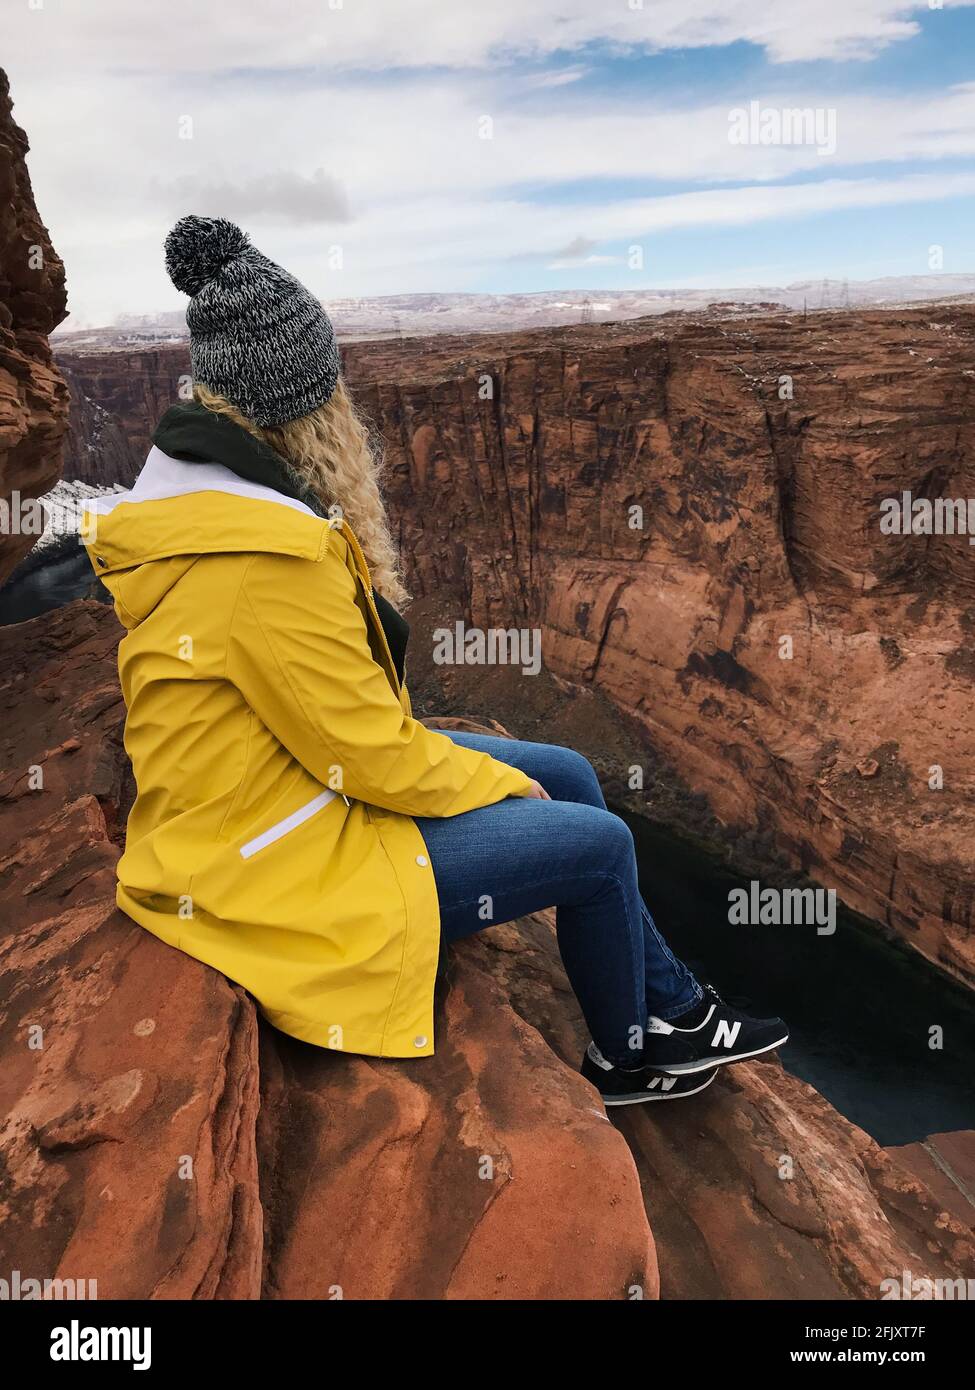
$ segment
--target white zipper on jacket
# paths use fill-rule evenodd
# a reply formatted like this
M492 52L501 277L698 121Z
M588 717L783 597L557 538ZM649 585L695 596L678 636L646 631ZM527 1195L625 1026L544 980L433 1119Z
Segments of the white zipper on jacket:
M261 850L285 836L316 814L339 795L335 791L327 789L311 801L242 846L239 851L242 858L248 859Z

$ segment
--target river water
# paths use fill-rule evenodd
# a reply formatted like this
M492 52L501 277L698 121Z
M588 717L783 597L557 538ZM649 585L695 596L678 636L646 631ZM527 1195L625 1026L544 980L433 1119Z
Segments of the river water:
M0 588L0 626L25 621L49 610L93 593L95 597L109 601L107 590L96 579L87 554L80 546L63 557L32 570L19 579Z
M785 1068L810 1083L844 1115L884 1145L908 1143L937 1132L975 1128L975 1021L971 994L906 947L884 939L879 930L839 909L834 935L818 935L815 926L730 926L728 892L749 884L647 821L626 815L636 841L642 891L661 930L676 953L734 1003L759 1016L779 1014L791 1025L790 1043L780 1053ZM943 1029L943 1050L929 1048L930 1028Z

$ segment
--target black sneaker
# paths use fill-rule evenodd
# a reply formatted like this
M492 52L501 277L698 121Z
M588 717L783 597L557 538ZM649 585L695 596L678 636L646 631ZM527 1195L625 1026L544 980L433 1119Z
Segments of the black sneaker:
M685 1077L670 1076L646 1066L627 1072L615 1066L602 1055L595 1043L590 1042L580 1069L583 1076L597 1088L606 1107L685 1098L699 1093L711 1084L717 1074L717 1067L703 1074Z
M680 1027L680 1021L669 1023L652 1016L648 1020L643 1056L647 1063L670 1076L693 1076L717 1067L759 1056L784 1044L789 1038L788 1028L781 1018L755 1019L725 1003L711 985L705 985L701 1004L705 1011L703 1019L691 1027Z

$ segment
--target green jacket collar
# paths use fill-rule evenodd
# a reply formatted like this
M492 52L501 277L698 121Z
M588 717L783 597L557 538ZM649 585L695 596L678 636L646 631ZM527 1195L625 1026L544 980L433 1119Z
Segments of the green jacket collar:
M219 463L245 480L272 488L283 495L302 502L320 517L327 517L327 512L318 496L298 478L285 459L268 445L224 415L218 414L193 401L170 407L161 418L152 435L152 442L165 454L185 462Z

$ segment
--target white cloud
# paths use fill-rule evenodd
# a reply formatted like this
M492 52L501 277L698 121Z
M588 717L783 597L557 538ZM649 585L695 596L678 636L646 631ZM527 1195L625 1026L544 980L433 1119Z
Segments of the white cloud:
M533 73L524 79L524 86L528 89L544 89L564 86L578 81L587 75L590 70L581 64L569 68Z
M823 90L806 74L800 91L787 66L766 69L765 90L738 90L727 104L692 88L678 109L645 92L592 90L588 44L600 40L626 49L712 46L749 38L778 63L802 57L864 57L910 34L912 18L928 5L879 0L780 0L646 0L642 11L623 0L347 0L336 10L324 0L171 1L161 10L115 0L48 0L43 9L5 14L5 53L18 120L28 129L37 202L67 263L73 312L89 319L183 304L164 276L160 245L175 216L187 211L220 212L252 228L256 243L326 296L467 287L489 266L524 257L552 270L605 266L618 259L607 241L634 240L674 226L738 226L844 208L892 206L929 198L964 196L968 177L939 162L975 156L975 85L888 97L837 90L835 68ZM728 107L756 99L764 106L835 106L837 153L824 159L813 146L742 146L729 143ZM893 162L923 164L924 174L882 176ZM343 271L329 271L326 252L336 243L343 249ZM567 203L561 189L588 184L596 191ZM653 197L654 184L693 186L689 192ZM494 139L479 139L480 117L492 117ZM558 65L540 72L523 60L553 57ZM646 189L647 197L623 197L623 187ZM841 69L849 88L859 68Z
M814 184L790 185L763 184L729 189L711 189L658 197L552 206L505 201L456 204L449 199L406 205L401 211L401 239L393 260L408 265L440 264L445 256L462 266L471 254L484 254L486 221L492 255L514 258L535 255L551 256L550 247L566 225L585 226L588 240L640 243L640 239L679 228L744 226L855 208L880 208L952 198L967 198L975 194L975 172L912 175L895 178L834 179ZM364 255L373 255L384 243L381 218L363 218L354 247ZM424 240L422 232L433 221L443 225L442 238ZM579 257L562 258L578 264Z
M287 0L207 0L169 0L165 6L137 6L130 0L51 0L38 10L21 3L18 13L5 14L5 57L13 66L42 54L52 63L73 61L92 71L305 68L472 67L513 56L536 58L575 52L595 42L658 50L723 45L742 39L762 47L774 63L816 58L861 59L917 33L917 15L932 13L925 0L768 0L534 0Z
M159 209L167 209L175 219L189 208L202 215L227 217L237 221L265 221L320 225L349 222L351 215L347 196L343 184L318 168L309 178L289 170L279 170L238 180L228 179L217 181L202 175L186 174L171 180L151 180L148 194Z
M565 257L556 259L548 263L545 268L551 271L573 270L583 267L592 266L619 265L624 263L624 258L620 256L608 255L593 255L581 257Z

